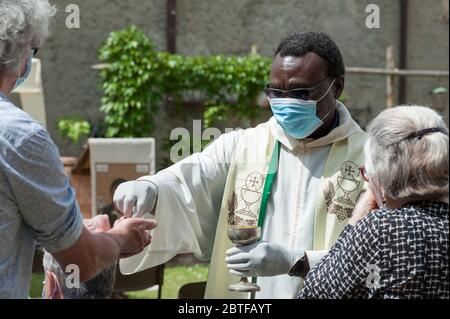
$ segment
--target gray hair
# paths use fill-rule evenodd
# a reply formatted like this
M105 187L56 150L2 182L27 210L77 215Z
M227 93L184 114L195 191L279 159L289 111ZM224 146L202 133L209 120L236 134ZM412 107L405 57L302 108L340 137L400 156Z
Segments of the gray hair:
M50 18L54 15L56 11L54 7L49 4L48 0L0 0L0 72L7 71L18 68L23 57L27 54L26 49L29 45L32 48L38 48L42 46L49 33Z
M62 294L65 299L109 299L111 296L114 288L116 275L116 264L112 265L104 270L95 277L84 283L80 283L80 288L70 288L66 286L66 281L68 274L62 270L59 264L49 252L45 252L43 260L44 272L50 271L56 275Z
M442 117L432 109L421 106L400 106L384 111L375 118L368 128L369 138L365 146L366 166L367 174L377 182L377 186L385 191L387 196L394 199L403 199L413 197L421 199L440 199L448 196L449 188L449 165L448 158L449 144L448 129ZM445 133L439 132L425 135L421 138L407 138L413 133L430 128L441 128Z

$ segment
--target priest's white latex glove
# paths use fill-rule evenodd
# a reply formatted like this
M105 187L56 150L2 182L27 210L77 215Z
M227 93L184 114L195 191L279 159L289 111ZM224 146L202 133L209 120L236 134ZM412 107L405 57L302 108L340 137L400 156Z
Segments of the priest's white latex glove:
M157 185L149 181L143 181L140 180L136 181L126 182L119 185L116 190L113 199L116 208L127 218L132 216L136 217L140 217L146 213L150 213L154 210L158 195L158 190Z
M262 241L251 245L239 246L229 249L226 253L227 256L225 260L230 273L231 274L243 277L252 277L257 276L261 277L270 276L274 276L284 274L288 274L290 270L295 264L304 254L304 252L289 249L277 244Z

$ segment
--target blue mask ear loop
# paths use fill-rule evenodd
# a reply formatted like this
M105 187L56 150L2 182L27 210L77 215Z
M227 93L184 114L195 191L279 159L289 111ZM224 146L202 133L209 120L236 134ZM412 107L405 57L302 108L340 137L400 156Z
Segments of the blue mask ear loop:
M317 103L324 99L328 94L331 90L331 89L334 84L336 80L335 78L329 87L327 91L320 99L316 101Z
M29 76L31 72L32 66L32 61L34 53L33 50L30 50L30 54L28 58L26 68L24 73L23 76L21 76L20 71L20 65L18 66L16 83L15 84L13 90L15 89L26 81Z
M21 79L25 77L27 75L30 62L30 57L32 60L32 56L33 52L32 50L29 57L28 55L27 62L27 63L25 67L24 73L25 74L21 75L20 65L18 66L17 73L17 79Z

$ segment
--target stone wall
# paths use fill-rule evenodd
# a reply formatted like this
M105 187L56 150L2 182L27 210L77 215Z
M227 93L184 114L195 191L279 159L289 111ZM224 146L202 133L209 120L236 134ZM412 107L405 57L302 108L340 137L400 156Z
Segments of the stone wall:
M247 54L255 44L262 55L271 56L282 38L293 31L309 30L328 32L341 48L347 66L374 67L385 68L385 51L387 46L392 45L397 55L399 51L399 33L400 1L386 0L241 0L178 0L177 19L178 23L177 38L178 52L186 55L207 54ZM158 49L166 49L166 0L132 0L128 1L114 0L60 0L55 3L59 10L53 26L53 35L38 55L43 61L43 74L49 129L64 156L77 155L82 146L71 144L60 137L56 129L56 122L63 116L78 115L96 120L103 118L99 109L102 94L97 73L91 69L91 65L98 63L97 53L110 32L134 24L144 31L154 42ZM424 69L448 70L448 22L442 22L439 18L443 11L443 2L439 0L411 0L409 20L410 28L408 47L409 69ZM346 103L364 127L368 118L375 116L386 106L386 80L384 76L348 75L346 79ZM154 135L158 141L158 161L164 156L161 146L163 140L168 138L171 129L180 125L188 128L192 126L192 119L201 119L201 110L190 110L181 116L172 110L161 109L158 115L160 124ZM438 104L429 93L436 86L448 86L448 79L410 78L407 82L407 98L409 103ZM366 29L365 24L365 7L372 2L381 7L381 29ZM81 10L81 29L70 29L65 28L66 5L77 2ZM442 103L448 117L448 94Z

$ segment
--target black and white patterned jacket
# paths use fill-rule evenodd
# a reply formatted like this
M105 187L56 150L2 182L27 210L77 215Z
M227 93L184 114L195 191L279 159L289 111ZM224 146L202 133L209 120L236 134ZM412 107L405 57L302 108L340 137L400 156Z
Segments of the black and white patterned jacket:
M331 250L307 275L304 288L299 294L299 298L449 298L449 269L448 254L449 228L448 220L449 206L445 203L430 201L422 201L408 204L397 210L380 210L372 212L365 218L357 223L355 227L347 226Z

